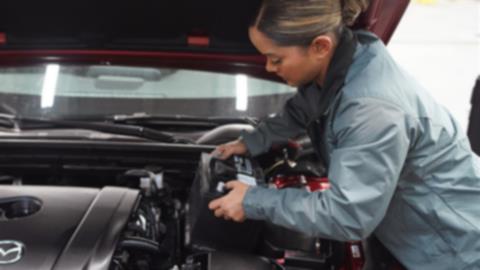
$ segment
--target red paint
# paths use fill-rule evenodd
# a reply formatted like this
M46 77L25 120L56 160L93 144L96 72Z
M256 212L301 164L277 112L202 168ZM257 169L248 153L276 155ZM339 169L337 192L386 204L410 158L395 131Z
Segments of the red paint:
M393 34L409 4L410 0L371 0L368 10L360 16L354 26L355 29L365 29L374 33L382 39L386 45L388 44Z
M350 242L346 244L347 254L347 256L345 264L343 269L348 270L362 270L365 262L364 255L364 253L361 242Z
M263 79L274 81L280 81L282 80L273 74L267 73L264 67L265 63L265 57L257 54L222 54L191 52L142 51L102 50L12 50L4 51L0 50L0 66L13 66L52 63L65 64L88 64L137 66L158 67L182 68L236 74L244 74Z
M328 190L330 187L329 179L325 177L319 177L299 175L285 176L281 175L277 175L273 179L274 184L277 189L281 189L290 187L305 188L311 192ZM362 270L365 262L365 258L363 248L361 242L346 242L345 245L347 255L344 264L337 270ZM401 270L399 269L391 269L394 270Z
M276 188L281 189L289 187L304 187L311 191L320 191L328 189L330 186L328 179L323 177L316 177L299 175L287 176L279 175L274 177L273 182Z
M145 51L109 50L68 50L18 50L0 51L0 56L31 57L36 58L41 57L68 59L82 58L89 59L130 57L139 58L160 58L187 59L221 61L250 63L264 66L265 61L265 57L260 55L254 54L245 55L237 54L224 54L204 53L182 52L150 51Z

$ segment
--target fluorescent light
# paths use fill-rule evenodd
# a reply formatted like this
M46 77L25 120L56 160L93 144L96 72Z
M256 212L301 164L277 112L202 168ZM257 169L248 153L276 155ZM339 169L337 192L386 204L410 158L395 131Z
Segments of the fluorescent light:
M248 102L248 88L247 79L246 75L236 75L236 109L239 111L245 111L247 110Z
M60 66L57 64L51 64L47 65L43 84L41 98L41 108L49 108L53 106L57 83Z

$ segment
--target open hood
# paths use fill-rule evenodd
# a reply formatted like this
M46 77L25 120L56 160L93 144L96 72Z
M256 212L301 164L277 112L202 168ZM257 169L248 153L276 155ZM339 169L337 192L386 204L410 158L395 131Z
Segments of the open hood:
M17 0L8 0L3 3L3 14L0 18L0 50L48 49L103 50L169 51L218 53L227 54L257 54L248 39L247 26L250 19L248 14L252 14L261 1L257 0L228 1L222 0L199 1L195 0L156 1L150 0L127 1L123 0L91 0L73 1L53 0L39 1ZM361 16L355 28L364 28L373 31L387 43L400 20L410 0L372 0L370 10Z

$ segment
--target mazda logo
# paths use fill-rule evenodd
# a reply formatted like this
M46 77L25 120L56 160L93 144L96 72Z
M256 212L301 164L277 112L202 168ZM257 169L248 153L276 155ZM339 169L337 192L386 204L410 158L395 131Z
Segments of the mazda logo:
M23 243L17 241L7 240L3 240L5 241L0 241L0 265L11 264L18 262L22 257L25 249Z

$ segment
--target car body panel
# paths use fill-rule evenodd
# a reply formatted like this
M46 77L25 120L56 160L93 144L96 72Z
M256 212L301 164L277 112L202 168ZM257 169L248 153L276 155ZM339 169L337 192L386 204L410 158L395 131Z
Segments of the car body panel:
M158 3L144 2L132 4L124 2L103 1L97 4L87 0L72 4L59 1L50 1L49 4L20 1L9 1L5 4L8 16L0 17L0 65L37 63L42 62L67 62L71 63L90 62L113 64L178 66L206 70L214 70L233 73L243 73L274 80L280 80L264 70L265 57L258 54L248 39L247 28L250 18L244 13L251 13L258 6L259 0L227 2L217 0L202 4L197 1L182 0L178 2ZM408 5L410 0L373 0L370 9L361 16L354 28L367 29L377 34L387 44ZM29 9L22 8L29 4Z

